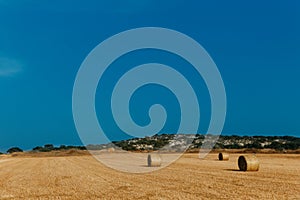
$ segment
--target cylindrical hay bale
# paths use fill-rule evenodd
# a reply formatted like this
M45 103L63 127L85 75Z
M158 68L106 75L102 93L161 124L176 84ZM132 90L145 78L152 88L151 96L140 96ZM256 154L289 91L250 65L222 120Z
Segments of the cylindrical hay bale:
M159 154L148 154L147 163L148 161L148 167L157 167L161 166L161 158Z
M258 171L259 169L259 161L255 155L243 155L239 157L238 162L239 169L242 171Z
M110 148L109 148L106 150L110 153L116 152L114 151L116 150L112 147Z
M229 160L229 154L227 153L219 153L218 157L220 161L225 161Z

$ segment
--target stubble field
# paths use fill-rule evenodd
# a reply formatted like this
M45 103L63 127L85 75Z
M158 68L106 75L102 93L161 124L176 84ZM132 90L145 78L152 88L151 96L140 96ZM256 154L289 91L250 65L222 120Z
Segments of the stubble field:
M120 172L109 168L100 163L90 155L72 156L47 157L42 156L26 157L22 156L12 157L4 156L0 157L0 199L300 199L300 154L257 154L260 161L260 170L257 172L242 172L238 171L237 161L239 154L232 154L229 161L217 161L217 154L212 153L202 160L199 159L197 154L186 154L174 163L165 168L154 172L143 174L135 174Z

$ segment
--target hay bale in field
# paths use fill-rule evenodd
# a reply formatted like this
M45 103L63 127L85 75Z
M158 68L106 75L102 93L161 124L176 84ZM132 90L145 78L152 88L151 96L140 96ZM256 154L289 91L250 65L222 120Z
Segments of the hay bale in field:
M147 163L148 163L148 167L157 167L161 166L161 158L159 154L148 154Z
M258 171L259 169L259 161L255 155L243 155L238 158L238 165L240 170L243 171Z
M227 153L219 153L218 157L220 161L225 161L229 160L229 154Z
M110 154L111 153L115 152L115 148L111 147L112 148L108 148L107 150Z

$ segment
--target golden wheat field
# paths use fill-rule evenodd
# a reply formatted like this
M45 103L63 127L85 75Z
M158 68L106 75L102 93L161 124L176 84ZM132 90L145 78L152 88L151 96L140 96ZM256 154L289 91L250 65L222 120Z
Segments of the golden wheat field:
M107 167L100 163L91 156L87 155L43 156L4 156L0 157L0 199L300 199L300 154L257 154L260 161L260 168L258 172L244 172L238 171L237 161L239 154L231 154L229 161L217 161L218 154L212 153L202 160L199 159L197 154L186 154L174 163L165 168L154 172L143 174L133 174L116 171Z

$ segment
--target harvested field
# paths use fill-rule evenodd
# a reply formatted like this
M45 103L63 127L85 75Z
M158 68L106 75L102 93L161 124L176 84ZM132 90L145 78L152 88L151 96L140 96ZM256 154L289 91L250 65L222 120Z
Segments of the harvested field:
M209 155L203 160L198 159L198 154L186 154L174 163L163 169L151 173L141 174L137 174L123 173L109 168L95 160L92 156L86 155L77 156L41 157L37 156L31 157L18 156L12 157L0 157L0 199L300 199L300 154L258 154L257 156L260 162L260 169L256 172L244 172L238 171L237 159L242 154L231 154L228 162L219 162L217 152Z

